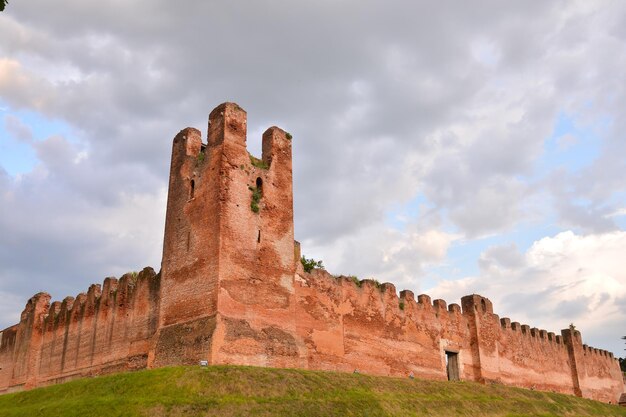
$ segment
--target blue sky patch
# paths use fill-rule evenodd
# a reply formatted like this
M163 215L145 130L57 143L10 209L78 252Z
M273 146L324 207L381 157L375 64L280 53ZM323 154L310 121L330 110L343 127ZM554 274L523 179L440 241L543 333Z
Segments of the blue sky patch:
M53 135L61 135L71 140L72 136L72 128L66 123L57 119L51 119L37 112L24 110L14 110L4 103L0 101L0 164L10 175L14 176L29 172L35 167L38 161L35 150L29 141L21 140L8 129L7 122L7 118L11 116L15 117L32 132L32 141L41 141Z
M546 174L554 169L563 168L570 172L576 172L589 165L599 156L602 143L600 136L610 124L610 120L605 119L591 125L583 125L576 120L574 116L562 112L558 115L552 135L544 142L544 153L538 162L540 174Z

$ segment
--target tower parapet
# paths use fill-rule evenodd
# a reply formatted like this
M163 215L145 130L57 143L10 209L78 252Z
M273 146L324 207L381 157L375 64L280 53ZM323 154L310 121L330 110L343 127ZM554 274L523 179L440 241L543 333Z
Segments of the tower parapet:
M292 169L290 136L280 128L271 127L263 134L261 159L250 155L246 147L247 113L235 103L222 103L210 113L206 145L202 143L200 132L191 128L184 129L174 138L168 197L162 268L162 293L159 334L154 347L154 365L189 363L205 360L215 363L276 364L286 363L296 365L298 353L295 341L289 339L289 359L277 359L268 354L260 335L258 346L238 349L232 338L241 331L279 335L281 331L295 332L293 300L294 256ZM178 347L181 338L190 339L183 350Z

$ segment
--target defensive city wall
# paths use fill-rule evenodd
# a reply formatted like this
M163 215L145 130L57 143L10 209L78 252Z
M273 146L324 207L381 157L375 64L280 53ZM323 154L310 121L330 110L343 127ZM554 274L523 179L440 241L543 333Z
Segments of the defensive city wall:
M203 359L212 364L235 364L329 370L445 380L456 379L502 384L563 393L615 403L625 389L618 362L612 353L583 345L580 332L568 328L557 334L520 324L494 314L491 301L477 294L463 297L459 306L404 290L398 294L393 284L333 275L316 269L306 273L300 261L300 245L294 241L291 135L274 126L263 134L262 159L253 158L246 150L246 112L237 105L225 102L210 113L207 143L203 143L198 129L184 128L174 139L172 156L162 264L158 274L149 268L89 287L88 292L51 303L49 294L38 293L27 302L19 323L0 332L0 393L56 383L79 377L171 365L194 364Z

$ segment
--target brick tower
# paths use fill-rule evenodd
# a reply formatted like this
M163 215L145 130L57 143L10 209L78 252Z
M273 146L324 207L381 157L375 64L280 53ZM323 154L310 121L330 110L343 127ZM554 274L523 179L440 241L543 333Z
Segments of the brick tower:
M296 338L294 280L295 267L294 246L291 135L276 127L271 127L262 135L262 159L256 159L248 153L246 146L246 112L235 103L222 103L210 113L207 144L202 143L201 132L192 128L184 129L174 138L169 184L161 276L162 283L158 333L149 357L149 366L156 366L193 363L205 359L214 364L231 363L270 366L300 366L305 351Z

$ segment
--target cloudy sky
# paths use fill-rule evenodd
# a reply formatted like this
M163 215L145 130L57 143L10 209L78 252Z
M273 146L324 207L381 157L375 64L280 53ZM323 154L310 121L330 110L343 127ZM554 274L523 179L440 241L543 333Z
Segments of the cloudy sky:
M159 269L171 140L182 127L193 126L206 131L208 112L220 102L235 101L248 111L249 149L259 156L261 133L273 123L293 133L296 235L306 255L323 261L330 272L370 277L453 303L466 294L479 293L490 298L500 316L557 332L572 322L583 332L584 342L623 355L622 335L626 334L626 71L626 3L618 1L426 1L388 2L353 0L302 2L280 1L102 1L60 0L55 2L11 0L0 20L0 329L16 322L28 296L45 289L57 300L86 290L89 284L149 265Z

